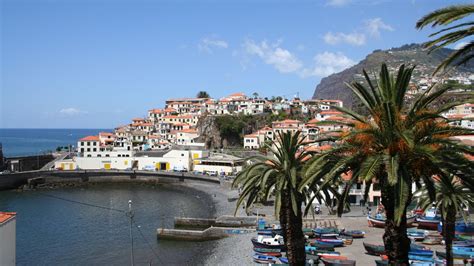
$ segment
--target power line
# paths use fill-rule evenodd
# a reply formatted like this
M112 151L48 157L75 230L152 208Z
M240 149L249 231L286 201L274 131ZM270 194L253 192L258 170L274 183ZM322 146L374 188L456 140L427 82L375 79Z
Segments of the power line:
M154 256L158 261L161 264L163 264L160 258L151 244L145 236L141 230L140 226L137 225L135 221L133 216L129 214L130 212L128 211L112 208L98 205L89 203L82 202L57 196L52 195L45 193L39 192L37 193L43 196L53 198L58 200L62 200L68 202L86 206L91 207L112 211L123 213L129 218L130 218L132 223L134 224L138 231L150 250L151 250Z
M141 230L140 225L139 227L133 219L132 221L133 223L138 230L140 234L148 246L150 250L151 250L155 257L159 262L161 265L165 265L163 263L156 252L153 248L151 244L148 240L144 235L142 231Z
M52 198L69 202L74 203L81 205L98 208L117 212L126 213L126 212L127 211L118 209L102 206L88 203L80 202L75 200L64 198L57 196L55 196L48 194L40 192L37 192L41 195Z

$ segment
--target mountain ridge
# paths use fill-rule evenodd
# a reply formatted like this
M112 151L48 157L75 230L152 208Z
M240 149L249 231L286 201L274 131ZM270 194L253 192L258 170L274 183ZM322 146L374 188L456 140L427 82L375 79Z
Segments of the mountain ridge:
M443 60L454 50L447 48L441 48L430 53L419 44L412 43L386 50L375 50L357 64L340 72L332 74L322 79L316 87L312 99L335 99L342 100L345 107L351 107L356 104L354 96L355 96L345 83L349 83L355 80L363 80L362 73L364 68L369 74L378 72L382 63L386 62L389 67L392 71L399 67L403 63L410 65L416 65L412 80L416 82L423 77L430 76L438 65ZM449 76L465 75L473 73L474 67L474 61L467 64L453 69L449 71Z

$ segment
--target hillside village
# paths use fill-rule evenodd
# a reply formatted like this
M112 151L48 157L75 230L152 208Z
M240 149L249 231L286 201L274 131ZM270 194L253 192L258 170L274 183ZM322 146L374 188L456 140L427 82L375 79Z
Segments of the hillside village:
M275 121L268 125L264 125L253 133L243 135L243 149L258 152L265 152L265 144L275 140L279 132L300 131L307 143L306 148L315 151L325 150L331 147L331 142L316 143L312 142L322 136L338 134L348 128L339 122L347 120L337 108L344 106L341 100L321 99L302 100L298 98L270 100L258 97L250 97L242 93L235 93L221 99L205 98L180 98L167 100L163 108L150 109L145 117L133 118L130 124L119 126L112 132L101 132L96 136L86 136L78 140L77 149L75 156L55 162L56 170L105 169L190 172L215 176L233 176L242 169L244 159L227 154L214 152L209 149L204 142L199 141L200 133L197 127L198 122L203 116L244 115L258 116L267 113L296 113L308 118L306 122L294 119L286 119ZM449 110L444 115L452 124L474 129L474 104L466 103ZM355 203L363 198L364 184L356 184L351 192L351 203ZM417 90L415 95L424 91L424 80L411 86ZM377 200L379 191L370 190L369 198L372 202ZM473 136L467 136L461 140L474 145ZM461 82L474 82L470 79Z

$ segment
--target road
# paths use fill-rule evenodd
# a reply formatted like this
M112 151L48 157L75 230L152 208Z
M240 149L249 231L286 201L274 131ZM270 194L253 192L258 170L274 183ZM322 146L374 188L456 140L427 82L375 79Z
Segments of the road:
M40 170L53 170L51 169L55 167L54 166L55 162L58 161L65 159L67 156L71 154L70 152L66 152L66 153L60 155L50 162L43 166Z

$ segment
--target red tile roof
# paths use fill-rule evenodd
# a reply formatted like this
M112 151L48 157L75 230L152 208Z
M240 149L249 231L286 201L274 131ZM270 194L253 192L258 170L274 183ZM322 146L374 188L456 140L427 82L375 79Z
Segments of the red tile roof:
M87 136L85 137L80 139L79 141L99 141L99 137L97 136Z
M4 223L13 218L16 216L16 212L0 212L0 223Z

